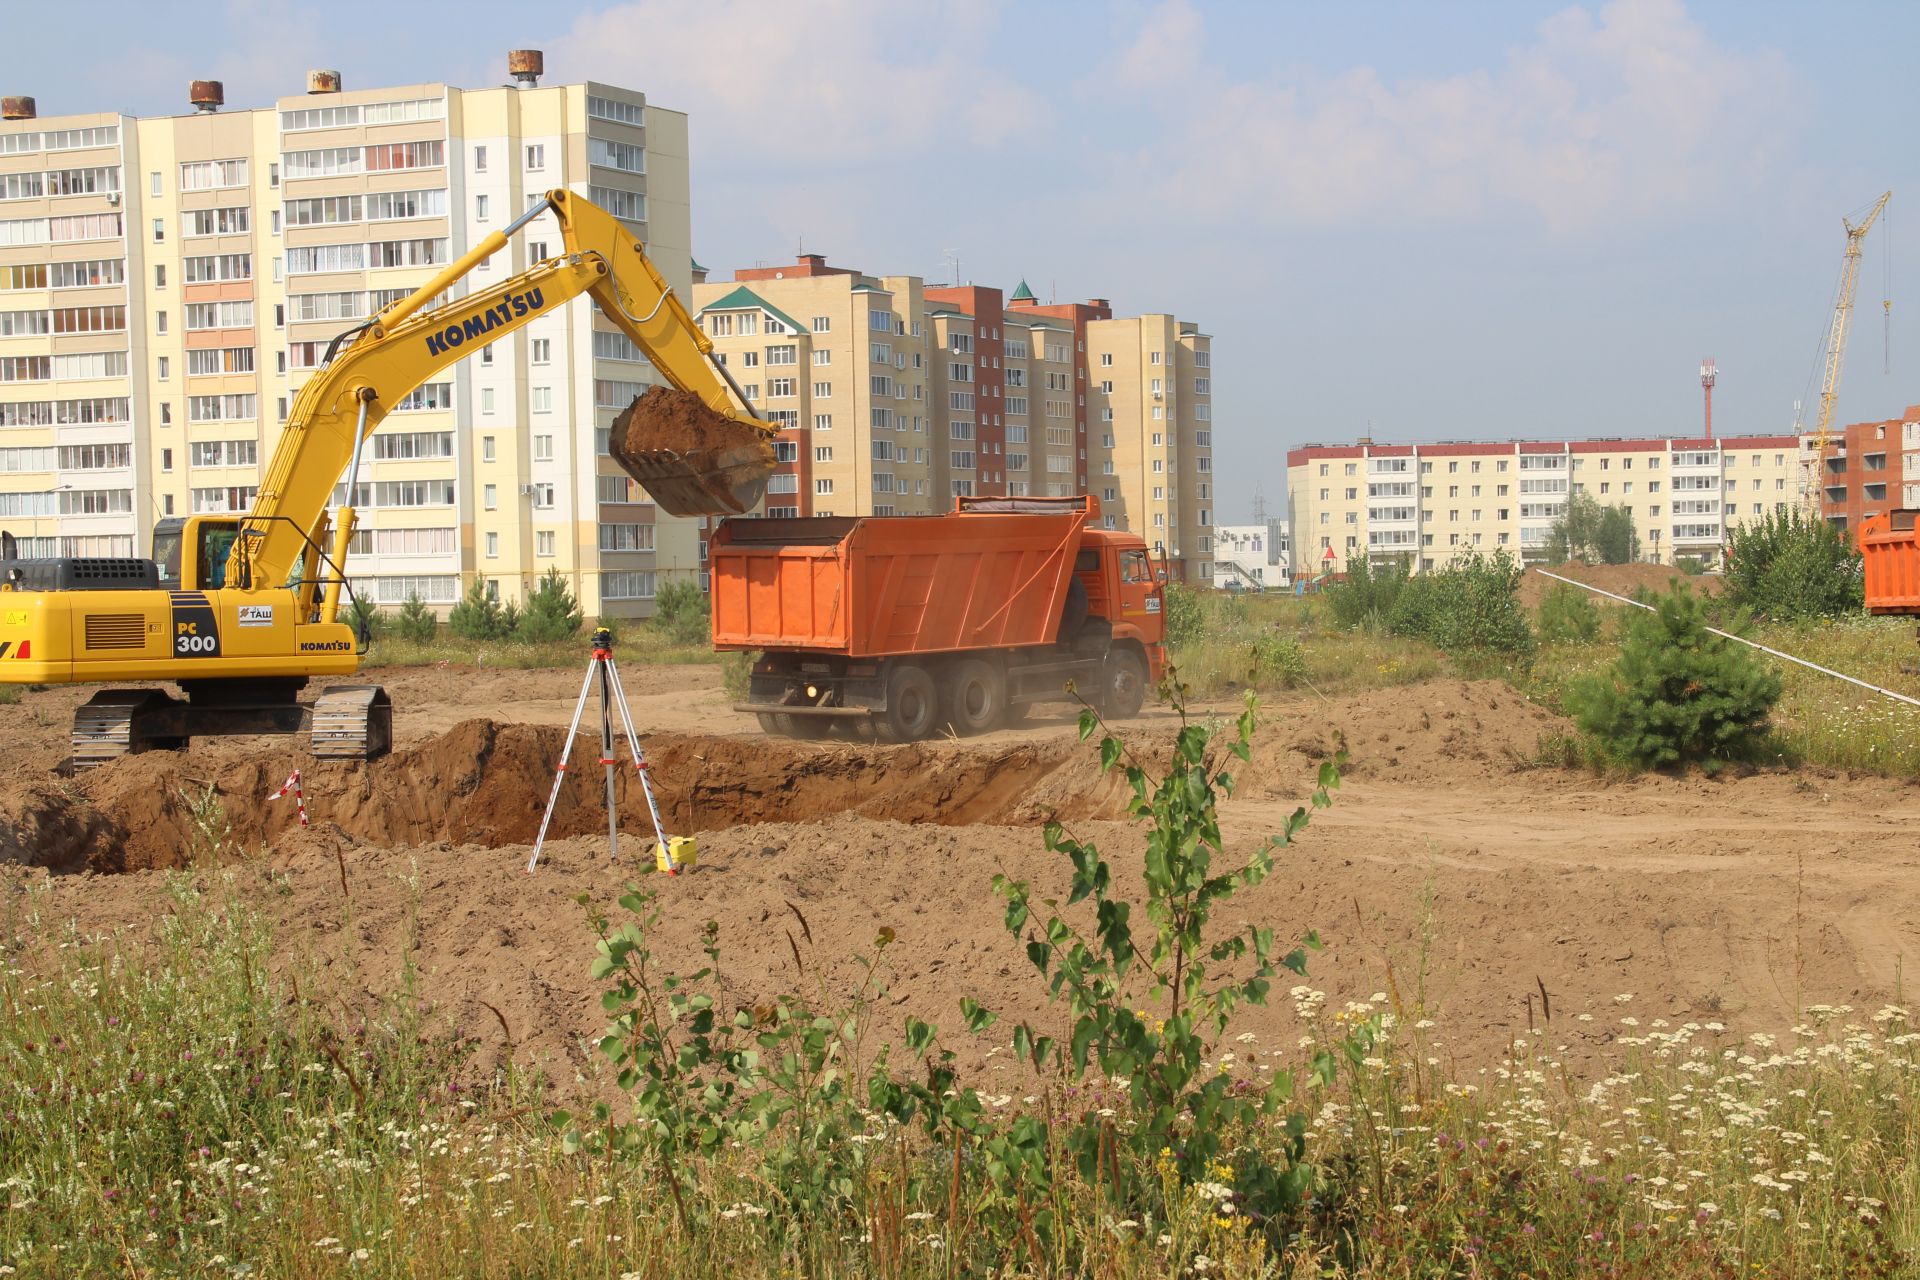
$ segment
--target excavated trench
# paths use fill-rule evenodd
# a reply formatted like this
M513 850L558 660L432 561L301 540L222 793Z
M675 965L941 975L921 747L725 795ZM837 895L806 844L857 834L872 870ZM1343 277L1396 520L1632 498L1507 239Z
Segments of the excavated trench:
M205 788L214 787L230 847L247 852L272 845L298 825L293 799L270 800L295 765L300 768L310 820L367 842L398 848L442 842L493 847L530 844L536 835L564 738L561 728L473 719L425 742L368 763L319 761L281 747L250 754L229 744L206 756L161 752L132 756L73 779L35 782L0 795L0 860L68 871L114 872L187 865L208 845ZM1069 820L1120 816L1125 796L1083 745L1042 741L968 750L941 744L882 748L825 748L782 740L655 735L643 743L664 822L677 835L763 822L818 822L845 812L912 823L1026 825L1054 816ZM550 839L605 831L604 777L595 740L577 742L549 831ZM622 763L616 785L623 832L642 833L650 825L641 788L630 763Z

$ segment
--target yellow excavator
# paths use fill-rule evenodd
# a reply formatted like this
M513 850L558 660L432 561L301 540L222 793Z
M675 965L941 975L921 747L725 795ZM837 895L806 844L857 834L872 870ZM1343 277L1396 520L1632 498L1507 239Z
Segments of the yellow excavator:
M342 591L353 598L345 567L356 518L352 504L366 441L392 408L437 372L585 293L640 350L672 389L649 390L616 423L612 454L666 512L683 516L736 514L757 505L775 464L774 429L763 424L636 239L612 215L572 193L557 189L410 294L331 342L321 368L300 389L249 512L166 520L156 529L152 558L67 558L0 561L0 684L169 682L183 695L152 688L105 688L75 712L72 759L82 769L134 751L180 747L197 735L309 732L315 756L370 759L391 748L391 704L384 690L372 685L332 685L308 702L300 697L310 678L352 675L369 641L341 618ZM564 253L458 299L429 305L548 210L560 224ZM676 412L649 418L649 405L665 395ZM347 502L329 516L329 497L343 480Z

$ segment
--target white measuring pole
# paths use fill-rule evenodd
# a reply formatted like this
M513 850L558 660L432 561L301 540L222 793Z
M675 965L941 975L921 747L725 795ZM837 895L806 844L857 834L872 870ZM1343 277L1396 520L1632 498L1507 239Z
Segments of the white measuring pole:
M1914 707L1920 707L1920 700L1891 690L1713 627L1705 627L1709 632L1781 659L1849 683ZM1654 611L1654 607L1643 602L1611 592L1542 569L1534 568L1543 576L1628 605Z

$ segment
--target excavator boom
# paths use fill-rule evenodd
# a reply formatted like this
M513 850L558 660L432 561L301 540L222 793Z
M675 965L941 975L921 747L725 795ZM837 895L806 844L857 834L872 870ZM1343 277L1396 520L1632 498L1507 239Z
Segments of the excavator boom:
M130 751L179 746L198 734L311 731L316 755L376 756L392 741L386 694L375 686L331 686L309 704L296 697L311 677L351 675L367 643L339 618L356 515L353 505L366 440L390 412L443 368L584 294L639 349L663 381L620 415L613 455L664 510L682 516L739 514L759 503L775 465L774 436L712 356L712 345L629 232L610 214L565 190L554 190L505 229L490 235L411 294L334 340L320 369L300 388L249 512L165 520L155 532L153 559L4 560L0 572L0 683L171 682L185 698L154 688L102 690L75 715L75 763L92 764ZM463 297L437 301L533 219L550 210L559 224L564 252ZM344 479L347 500L329 514L334 488Z

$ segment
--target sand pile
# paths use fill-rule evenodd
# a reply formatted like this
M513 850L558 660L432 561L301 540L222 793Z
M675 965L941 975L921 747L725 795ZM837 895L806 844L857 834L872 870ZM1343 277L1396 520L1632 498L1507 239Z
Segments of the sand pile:
M1550 571L1560 576L1630 598L1641 588L1662 592L1674 578L1683 580L1698 594L1715 595L1721 590L1723 579L1717 576L1686 574L1670 566L1641 563L1618 565L1588 565L1576 560L1563 565L1550 566ZM1534 569L1529 569L1523 577L1517 595L1522 606L1529 609L1537 608L1549 590L1559 584ZM1594 596L1596 603L1607 605L1614 603Z

